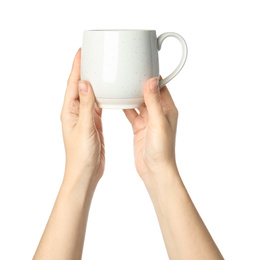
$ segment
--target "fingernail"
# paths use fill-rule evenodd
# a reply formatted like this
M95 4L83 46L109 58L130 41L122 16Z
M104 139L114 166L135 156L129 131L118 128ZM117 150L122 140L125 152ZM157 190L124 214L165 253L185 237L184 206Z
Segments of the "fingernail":
M84 94L88 93L88 83L84 81L80 81L78 82L79 88L80 93L86 93Z
M156 90L157 92L158 86L158 78L156 77L154 78L150 81L150 87L151 91L155 92Z

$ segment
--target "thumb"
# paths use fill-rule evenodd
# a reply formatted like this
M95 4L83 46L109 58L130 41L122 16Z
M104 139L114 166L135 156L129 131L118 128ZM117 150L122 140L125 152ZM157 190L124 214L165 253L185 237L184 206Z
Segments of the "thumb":
M144 100L148 111L149 117L150 118L153 120L155 120L159 118L163 115L163 111L162 107L161 102L159 87L159 81L157 77L156 77L149 79L146 83L144 89Z
M95 98L94 93L92 87L89 82L84 81L80 81L78 82L79 92L80 105L79 110L79 118L78 122L79 124L88 126L92 126L94 119L94 112Z

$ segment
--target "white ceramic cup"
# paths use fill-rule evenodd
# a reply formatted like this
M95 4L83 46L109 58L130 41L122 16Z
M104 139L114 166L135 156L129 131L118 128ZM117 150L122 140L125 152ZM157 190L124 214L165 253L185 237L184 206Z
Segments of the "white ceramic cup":
M155 30L88 30L83 32L83 38L81 58L81 80L86 80L92 85L98 105L102 108L119 108L123 109L132 108L136 108L142 105L144 101L143 94L144 85L147 80L152 77L159 77L159 70L158 53L165 38L170 37L174 37L178 39L182 46L182 57L180 63L172 73L159 82L159 88L163 86L176 76L182 68L185 63L187 56L187 46L184 39L178 34L172 32L164 33L157 37Z

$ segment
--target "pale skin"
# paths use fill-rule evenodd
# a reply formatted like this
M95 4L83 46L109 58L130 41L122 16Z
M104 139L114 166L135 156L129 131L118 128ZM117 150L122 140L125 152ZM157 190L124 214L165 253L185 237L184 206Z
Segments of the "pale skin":
M223 257L198 213L179 175L175 157L175 141L177 125L178 111L168 90L165 86L159 90L157 78L150 78L144 86L144 98L145 102L138 110L132 109L124 110L125 115L132 125L134 136L134 152L136 169L147 189L155 209L169 258L173 260L219 260ZM76 54L68 81L64 102L61 114L62 128L66 154L66 164L64 178L51 214L33 259L37 260L52 259L75 260L81 259L87 222L91 201L96 187L104 172L105 158L105 152L101 118L103 110L97 106L92 86L88 82L80 81L80 68L81 50Z

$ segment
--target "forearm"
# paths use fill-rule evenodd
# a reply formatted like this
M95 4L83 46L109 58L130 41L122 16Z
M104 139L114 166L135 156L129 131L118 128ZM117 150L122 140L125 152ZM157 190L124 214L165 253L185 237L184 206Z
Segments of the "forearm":
M162 233L170 260L193 259L200 260L210 259L214 260L223 259L223 258L206 227L203 222L190 198L186 189L179 176L177 168L166 168L161 170L165 172L161 175L165 176L159 179L156 174L153 179L145 180L145 184L151 198L156 211Z
M40 259L40 260L47 259L47 260L54 259L72 260L81 259L88 214L92 198L96 185L96 183L89 180L78 181L69 180L65 178L62 184L50 217L44 232L33 259L35 260Z

